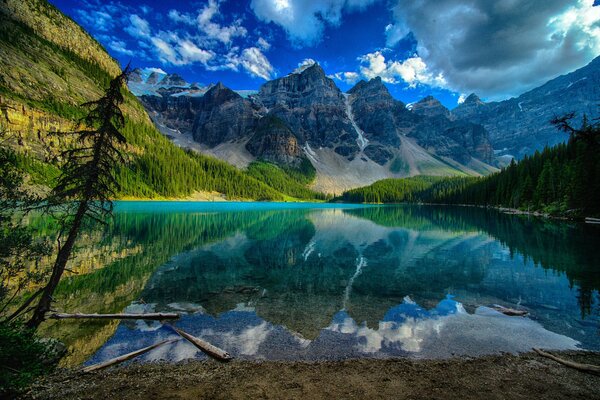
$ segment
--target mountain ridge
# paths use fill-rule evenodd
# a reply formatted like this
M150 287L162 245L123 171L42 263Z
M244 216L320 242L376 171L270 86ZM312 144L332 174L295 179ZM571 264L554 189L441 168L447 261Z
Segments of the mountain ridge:
M493 163L489 144L485 147L485 129L469 129L464 122L444 114L449 126L439 122L426 124L428 116L407 110L403 103L394 99L379 78L360 82L345 94L341 91L317 63L302 70L264 83L258 91L245 98L220 84L217 91L229 94L216 97L214 85L202 95L187 96L184 89L170 88L174 91L168 96L145 94L138 96L157 123L165 127L169 135L176 136L179 132L178 142L211 154L214 149L226 147L230 150L219 155L224 159L246 160L240 166L245 167L254 159L268 159L283 166L308 158L318 172L314 187L329 193L368 183L387 177L397 177L421 174L446 175L475 175L495 170L487 163ZM285 140L278 134L259 146L252 143L265 137L256 133L260 119L274 116L286 126ZM445 139L436 141L421 134L426 125L429 133L433 130ZM459 135L450 129L457 130L458 125L462 127ZM187 115L188 121L181 121L180 115ZM477 164L478 170L471 169L471 164Z

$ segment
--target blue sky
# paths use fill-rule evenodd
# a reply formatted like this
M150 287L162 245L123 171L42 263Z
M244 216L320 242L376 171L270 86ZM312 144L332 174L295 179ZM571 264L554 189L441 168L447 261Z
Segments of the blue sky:
M519 94L557 76L583 66L600 54L600 7L595 6L594 0L430 0L246 0L166 1L144 0L50 0L53 4L83 26L123 65L129 62L135 67L156 67L170 73L176 72L190 82L210 83L220 81L232 89L256 89L268 79L284 76L304 62L317 61L344 92L359 80L381 76L393 96L407 103L416 101L430 93L450 108L471 92L477 92L483 99L499 100Z

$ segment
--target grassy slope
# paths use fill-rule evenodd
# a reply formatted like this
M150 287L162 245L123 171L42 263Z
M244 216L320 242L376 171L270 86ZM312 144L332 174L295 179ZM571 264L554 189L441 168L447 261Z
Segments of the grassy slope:
M314 170L310 171L304 171L300 169L284 169L272 163L261 161L255 161L248 166L248 175L249 175L267 184L277 190L293 198L309 200L326 200L326 195L309 189L305 186L314 180Z
M21 155L23 168L31 175L33 183L50 185L57 172L56 159L61 149L69 144L49 132L70 130L84 112L79 105L100 96L109 81L119 70L118 64L84 30L44 0L1 0L0 5L0 94L2 104L7 104L10 123L3 122L11 133L9 142ZM286 196L258 180L221 161L208 157L187 152L175 146L155 129L142 106L134 96L127 92L124 108L127 118L125 133L129 143L128 152L131 156L129 166L116 171L123 188L121 196L144 198L177 198L186 197L197 191L217 191L232 199L285 200Z

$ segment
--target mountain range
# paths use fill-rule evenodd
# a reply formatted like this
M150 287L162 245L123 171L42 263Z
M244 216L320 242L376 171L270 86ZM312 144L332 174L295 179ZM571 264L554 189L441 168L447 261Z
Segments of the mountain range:
M484 102L473 94L451 111L430 95L411 105L393 98L380 78L359 82L344 94L317 64L300 68L285 76L266 82L257 90L233 90L220 83L212 84L188 83L182 77L156 68L136 69L131 75L123 109L126 119L129 161L126 168L117 168L117 178L122 187L119 197L154 198L180 198L202 193L231 198L280 200L298 197L285 188L295 185L299 194L308 182L312 189L328 193L336 193L385 178L419 175L486 175L514 158L519 159L543 148L567 140L549 122L551 118L568 112L595 117L600 99L600 58L581 69L553 80L516 98L498 102ZM80 105L101 96L108 83L120 70L118 63L82 28L45 0L1 0L0 6L0 129L7 131L9 138L3 142L16 150L31 184L49 187L59 172L61 150L70 145L52 132L71 130L87 110ZM256 161L272 163L266 167Z
M473 94L451 111L430 95L415 103L407 105L393 98L379 76L368 81L362 80L344 94L316 63L264 84L258 91L229 89L221 83L206 85L189 83L176 74L169 74L157 69L135 69L131 77L130 88L141 101L160 130L178 145L212 155L244 169L255 160L264 160L283 166L294 167L308 161L316 170L315 190L336 192L368 184L383 178L419 175L485 175L508 163L513 158L520 159L542 149L565 141L568 136L557 131L550 121L553 117L575 111L579 121L583 115L596 116L600 93L600 57L573 73L559 77L518 97L503 101L486 103Z

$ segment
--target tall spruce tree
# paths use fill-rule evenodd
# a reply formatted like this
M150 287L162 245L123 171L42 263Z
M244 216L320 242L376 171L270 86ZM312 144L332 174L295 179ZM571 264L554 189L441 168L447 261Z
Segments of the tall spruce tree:
M125 125L125 120L120 107L124 100L121 90L127 81L129 72L128 66L123 73L112 80L103 97L97 100L83 104L90 111L80 124L84 129L63 133L75 137L75 145L63 153L65 161L57 184L48 198L47 207L61 209L61 216L59 220L61 229L58 240L58 252L52 269L52 273L26 326L36 329L44 320L51 307L53 293L58 285L73 251L75 243L83 223L90 219L103 222L112 211L112 201L119 189L119 185L114 175L116 166L125 163L120 149L127 141L120 131Z

